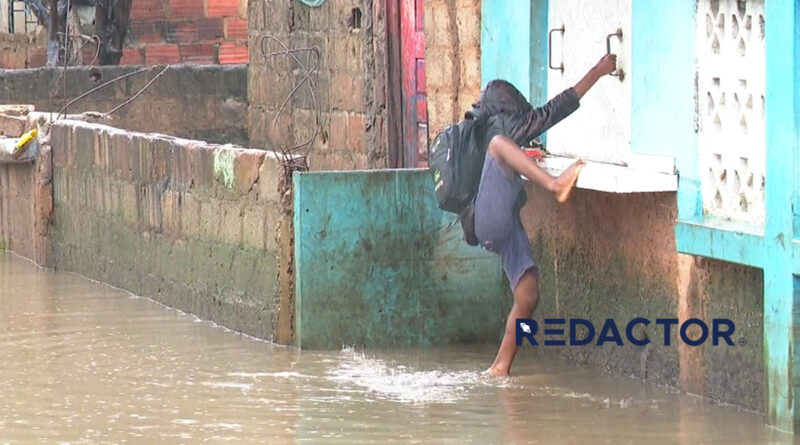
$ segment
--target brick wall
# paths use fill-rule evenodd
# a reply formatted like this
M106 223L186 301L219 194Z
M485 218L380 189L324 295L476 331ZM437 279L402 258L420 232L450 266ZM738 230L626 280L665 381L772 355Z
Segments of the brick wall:
M321 111L320 131L311 150L310 163L313 170L370 168L387 167L386 150L385 60L382 55L385 51L385 15L382 5L373 6L373 0L326 1L321 7L311 8L295 0L266 0L251 3L249 12L250 48L254 49L250 54L248 90L250 104L249 115L251 144L275 149L292 146L308 139L316 129L311 96L305 85L287 105L277 123L273 125L281 105L292 89L302 78L300 69L291 59L283 55L265 59L257 48L266 35L274 36L292 48L315 46L321 50L320 68L314 91ZM355 7L362 13L360 26L357 30L350 24ZM273 41L267 41L267 52L278 51L281 47ZM305 62L305 54L300 57Z
M246 92L247 70L246 66L208 66L178 65L172 67L143 94L129 105L113 114L110 123L117 127L136 131L161 132L176 136L222 143L248 145ZM60 68L0 71L0 103L20 103L33 104L38 111L57 111L69 100L108 80L136 70L132 67L71 67L62 78ZM104 112L109 111L137 92L156 73L142 73L124 80L90 95L68 109L67 113L78 113L90 110ZM91 76L99 77L96 82Z
M132 7L129 40L130 44L125 50L121 64L161 64L168 63L237 64L248 63L247 38L247 0L135 0Z
M217 64L243 64L248 62L247 0L133 0L129 29L121 65L142 64L169 64L182 63ZM44 32L34 35L12 35L0 33L0 69L14 69L40 67L46 64ZM87 45L82 54L83 62L88 65L94 57L96 49L91 45Z
M432 137L447 125L462 119L464 113L476 99L480 91L481 83L480 61L481 57L480 41L481 29L481 0L426 0L424 4L426 21L425 25L426 39L426 60L428 99L429 129Z
M291 318L291 310L279 311L281 294L278 264L286 264L286 255L291 255L291 247L280 239L278 227L291 217L283 209L279 187L283 180L283 169L275 153L180 139L154 134L140 134L89 123L61 120L52 129L54 210L51 231L55 267L77 272L192 313L230 328L262 338L275 339L277 327L287 323L281 317Z

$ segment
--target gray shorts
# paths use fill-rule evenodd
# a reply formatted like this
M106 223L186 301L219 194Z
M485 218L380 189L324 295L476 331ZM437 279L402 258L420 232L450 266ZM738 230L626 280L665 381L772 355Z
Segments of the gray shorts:
M528 238L520 219L517 199L522 188L522 180L519 175L509 176L492 156L487 151L475 204L475 232L482 247L499 255L512 290L516 289L520 279L526 271L533 268L536 274L536 265Z

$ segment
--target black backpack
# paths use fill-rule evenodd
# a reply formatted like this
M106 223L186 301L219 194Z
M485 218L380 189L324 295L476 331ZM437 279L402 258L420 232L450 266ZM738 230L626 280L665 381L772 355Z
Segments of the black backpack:
M474 201L479 184L487 147L487 127L489 119L492 115L511 113L528 110L531 106L520 92L508 82L501 79L489 82L472 109L465 114L465 119L442 130L436 137L430 147L429 166L435 183L435 192L440 208L448 212L459 214L460 219L467 243L476 246L478 242L474 232Z

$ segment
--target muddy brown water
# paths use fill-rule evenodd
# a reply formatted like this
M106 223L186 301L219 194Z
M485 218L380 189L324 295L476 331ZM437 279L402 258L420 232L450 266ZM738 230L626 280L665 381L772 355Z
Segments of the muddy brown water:
M18 257L0 252L0 443L329 443L450 443L454 444L553 443L681 443L794 443L794 437L765 427L763 416L623 378L566 364L555 356L525 349L515 367L516 377L500 380L482 375L494 352L490 346L369 351L301 352L243 336L156 303L71 274L41 270Z

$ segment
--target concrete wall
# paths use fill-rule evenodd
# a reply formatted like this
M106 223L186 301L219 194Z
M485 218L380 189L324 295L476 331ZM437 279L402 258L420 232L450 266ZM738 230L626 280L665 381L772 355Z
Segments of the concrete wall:
M249 11L250 59L248 80L250 136L252 144L273 149L288 148L309 139L316 130L314 108L308 88L305 84L287 104L277 123L273 125L279 109L292 90L303 78L303 72L289 56L281 55L266 59L259 49L265 35L274 36L290 48L319 47L321 54L320 66L314 89L321 113L319 133L311 149L310 166L315 170L387 167L386 98L386 48L385 11L382 3L369 0L326 1L321 7L312 8L298 1L278 0L251 2ZM270 40L264 43L267 53L283 50L277 42ZM354 27L351 20L356 7L361 13L360 27ZM297 57L305 63L308 59L308 53L300 53Z
M49 221L53 211L52 190L51 151L49 146L44 146L40 157L33 163L0 165L0 250L11 250L41 265L52 264L52 250L49 234Z
M343 345L369 347L438 345L462 342L482 342L501 337L511 300L503 298L506 280L497 256L463 242L462 230L455 216L439 210L434 194L430 173L426 170L380 170L372 171L303 173L295 175L295 254L297 274L295 344L304 348L339 348Z
M176 136L225 143L247 145L246 66L208 66L179 65L172 67L133 102L113 114L109 123L115 127L144 132L160 132ZM70 100L91 89L118 76L135 71L138 67L76 67L67 69L65 74L58 68L0 71L0 104L21 103L34 105L38 111L57 111ZM131 77L91 94L67 109L68 114L90 111L107 112L131 97L153 77L156 72L148 72Z
M702 319L729 318L736 324L735 347L705 345L701 347L675 346L676 330L672 328L673 344L667 347L654 344L663 341L663 329L650 324L645 333L654 342L648 347L607 345L563 348L563 355L581 363L657 383L678 387L686 391L763 412L765 400L762 335L763 291L763 274L757 269L679 254L675 250L674 225L677 213L675 194L612 194L578 189L566 205L557 205L550 196L534 186L526 184L529 200L522 213L540 270L541 301L536 317L587 318L600 327L606 318L614 318L620 325L636 317L688 319L694 317ZM738 346L739 339L745 339L746 346Z
M287 263L281 256L291 254L279 249L278 228L282 220L291 217L282 211L279 189L283 181L283 168L275 153L220 146L159 135L133 133L104 126L72 121L59 121L52 129L54 212L51 231L55 267L76 272L154 299L241 332L268 339L277 337L276 328L280 323L280 281L277 264Z
M425 27L429 126L431 138L449 124L459 121L477 98L481 87L481 0L430 0L424 2L426 22Z

